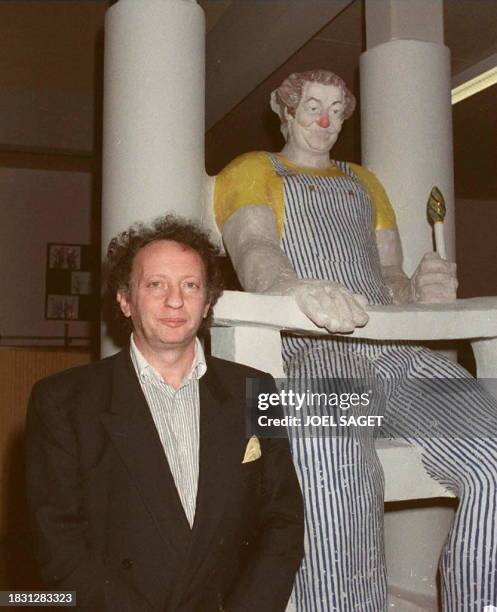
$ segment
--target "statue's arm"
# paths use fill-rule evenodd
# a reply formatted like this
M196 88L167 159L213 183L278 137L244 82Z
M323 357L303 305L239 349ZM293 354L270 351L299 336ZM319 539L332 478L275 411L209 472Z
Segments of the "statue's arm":
M263 205L247 205L234 213L224 224L222 234L225 245L230 255L239 280L244 289L251 292L284 295L289 294L289 287L299 280L291 263L280 247L276 219L271 207Z
M395 226L394 228L382 229L376 230L376 241L378 248L383 279L385 283L392 293L393 301L396 304L404 304L416 301L414 291L410 280L403 270L402 265L403 259L401 242L398 230Z
M434 303L451 301L455 299L458 284L456 272L456 264L442 259L436 252L429 252L424 255L412 277L408 277L402 269L402 248L398 228L376 229L376 237L383 277L386 284L392 292L393 300L397 305L412 302Z
M367 302L363 297L351 293L344 287L331 281L299 279L291 263L280 247L276 217L271 207L264 205L246 205L235 212L223 224L222 233L224 241L242 286L248 291L280 295L294 295L300 308L315 324L332 332L348 332L359 326L365 325L368 319L364 307Z

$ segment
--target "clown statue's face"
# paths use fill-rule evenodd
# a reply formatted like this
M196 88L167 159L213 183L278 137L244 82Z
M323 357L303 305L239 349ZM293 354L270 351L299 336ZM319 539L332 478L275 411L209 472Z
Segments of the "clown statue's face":
M308 82L304 85L301 99L294 116L285 109L285 117L288 123L288 135L287 144L283 152L290 160L303 165L323 165L323 160L328 163L328 156L329 152L337 140L344 120L344 95L342 89L334 85L327 85L315 82Z

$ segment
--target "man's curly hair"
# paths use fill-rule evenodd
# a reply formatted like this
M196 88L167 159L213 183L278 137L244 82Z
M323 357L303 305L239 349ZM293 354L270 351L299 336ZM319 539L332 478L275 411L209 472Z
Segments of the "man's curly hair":
M221 273L216 259L219 254L219 249L211 242L208 232L204 231L198 224L173 215L168 215L155 219L149 226L142 223L136 223L112 239L109 244L104 266L105 274L106 297L115 317L126 323L129 329L132 322L124 316L116 300L116 296L119 291L128 295L132 292L131 276L134 259L138 252L150 243L162 240L174 241L191 249L199 255L204 265L206 275L207 297L210 303L209 311L201 326L201 331L205 331L211 322L213 308L223 291Z

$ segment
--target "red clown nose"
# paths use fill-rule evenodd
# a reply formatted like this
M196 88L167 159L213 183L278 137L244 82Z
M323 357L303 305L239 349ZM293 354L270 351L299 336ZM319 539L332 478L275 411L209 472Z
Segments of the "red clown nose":
M328 128L330 125L329 117L326 115L322 115L319 120L318 123L319 126L323 128Z

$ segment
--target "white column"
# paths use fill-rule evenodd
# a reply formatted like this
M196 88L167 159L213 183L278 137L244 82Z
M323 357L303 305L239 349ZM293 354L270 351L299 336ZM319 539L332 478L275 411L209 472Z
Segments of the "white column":
M120 0L107 11L105 27L104 117L103 144L103 203L102 242L104 253L110 238L137 220L145 221L170 211L199 219L204 179L204 154L205 28L203 11L194 0Z
M200 220L205 177L204 148L205 104L205 27L203 11L195 0L120 0L107 11L105 29L102 236L102 252L104 257L110 239L136 221L146 222L169 211ZM104 335L102 339L102 353L107 356L117 349Z
M447 216L444 226L448 257L454 260L455 252L453 166L452 139L452 115L450 97L450 53L443 43L443 0L417 0L413 3L402 0L366 0L366 22L368 49L361 57L361 120L363 164L372 169L384 184L395 209L404 249L404 261L406 272L411 275L423 253L432 249L432 230L426 215L426 202L433 186L438 186L443 193L447 206Z
M366 0L367 51L362 54L360 63L361 99L362 162L376 173L384 185L395 209L403 246L405 271L411 275L424 252L432 250L432 229L427 219L426 204L432 187L437 185L443 194L448 208L444 228L448 257L454 260L455 253L452 124L450 92L450 53L443 43L443 0ZM389 587L395 591L415 593L422 600L427 597L435 600L438 559L454 513L446 508L424 508L390 512L385 514L385 534ZM395 604L400 610L407 604L401 599Z

